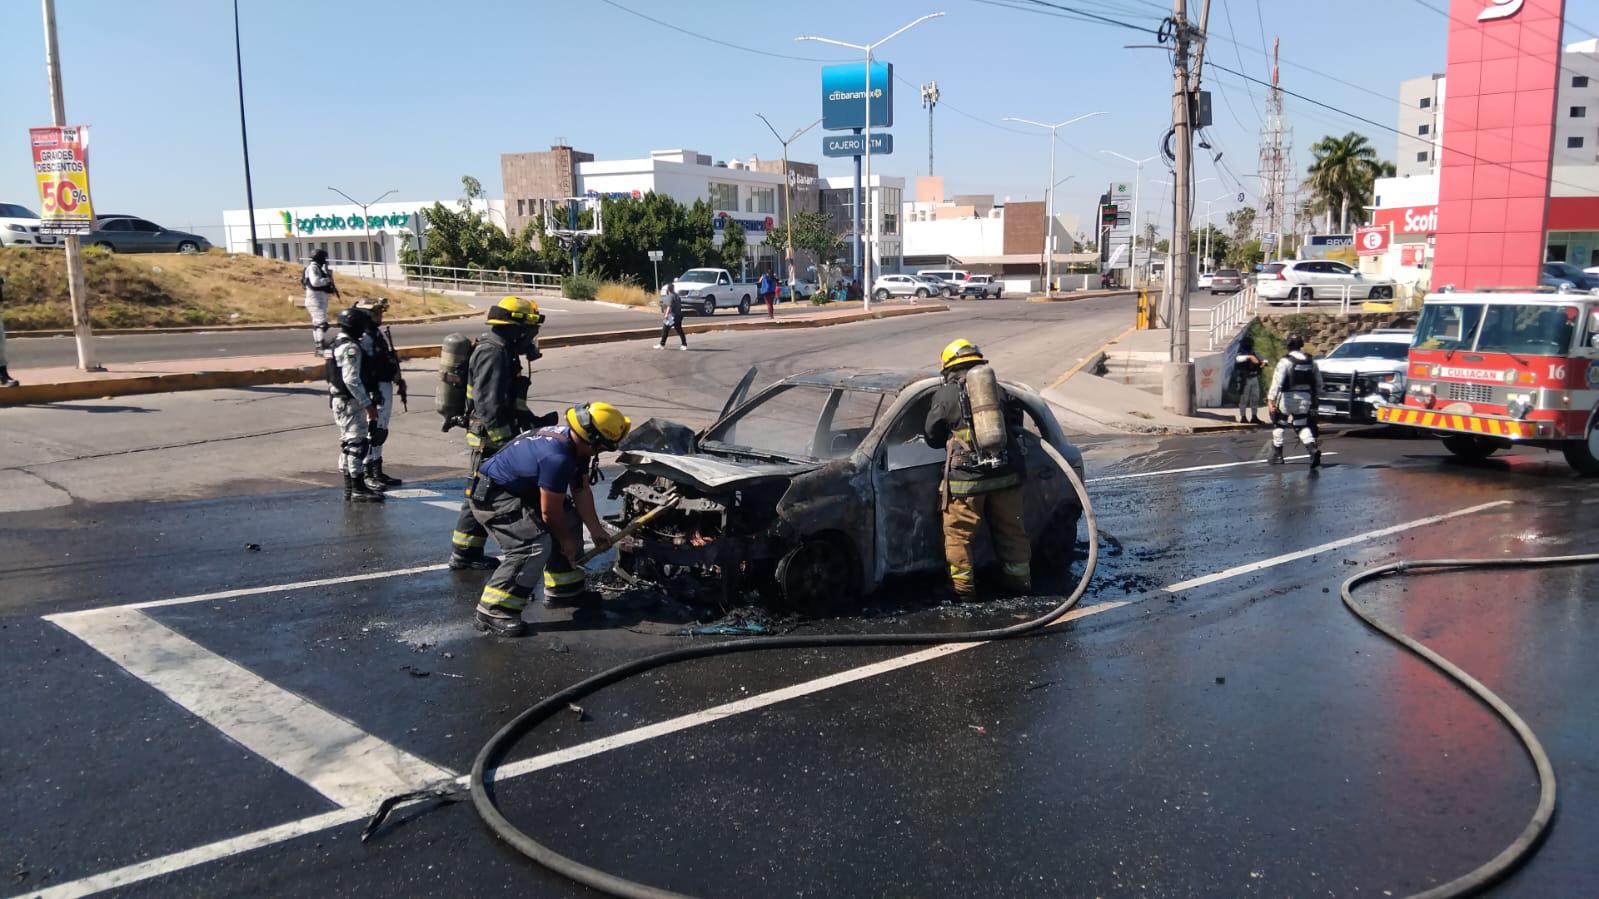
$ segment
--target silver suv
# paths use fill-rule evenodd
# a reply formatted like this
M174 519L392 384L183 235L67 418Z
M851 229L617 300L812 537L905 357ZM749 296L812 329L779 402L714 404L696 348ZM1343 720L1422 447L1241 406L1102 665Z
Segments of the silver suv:
M1408 355L1414 331L1400 329L1380 329L1351 337L1326 356L1315 360L1322 376L1324 392L1318 399L1318 415L1360 422L1375 421L1375 408L1403 397Z

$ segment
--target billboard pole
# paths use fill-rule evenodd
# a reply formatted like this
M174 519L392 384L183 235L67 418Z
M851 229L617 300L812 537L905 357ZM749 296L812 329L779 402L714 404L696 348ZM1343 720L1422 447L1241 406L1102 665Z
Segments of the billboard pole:
M96 363L86 302L86 284L81 255L80 237L76 234L67 234L65 238L65 259L79 369L83 371L105 371ZM65 127L64 96L61 75L54 0L42 0L48 81L51 94L52 122L57 127Z

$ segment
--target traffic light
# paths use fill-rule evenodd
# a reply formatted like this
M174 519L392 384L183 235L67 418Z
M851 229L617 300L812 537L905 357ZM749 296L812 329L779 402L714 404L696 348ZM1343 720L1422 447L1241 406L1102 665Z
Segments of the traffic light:
M1118 207L1114 204L1106 204L1101 207L1101 219L1100 226L1102 229L1109 228L1116 228L1118 221Z

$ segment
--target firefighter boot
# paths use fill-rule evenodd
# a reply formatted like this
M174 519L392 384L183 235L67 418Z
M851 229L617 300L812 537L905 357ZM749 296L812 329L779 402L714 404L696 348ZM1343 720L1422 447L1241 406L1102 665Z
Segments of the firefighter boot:
M1309 449L1310 453L1310 469L1320 469L1321 463L1322 453L1317 444L1312 444Z
M348 502L360 502L364 503L381 502L385 501L385 496L379 491L371 489L361 477L345 474L344 500Z
M368 482L374 480L385 488L401 486L404 480L388 476L384 473L381 460L367 461L366 468Z
M1280 465L1284 463L1283 446L1273 446L1272 455L1270 459L1270 464Z
M519 614L493 607L487 607L480 603L476 608L474 615L474 625L477 630L503 637L520 637L526 633L526 626Z
M453 550L449 558L448 567L452 570L492 570L498 567L500 559L483 554L481 550L474 552L464 552L460 550Z

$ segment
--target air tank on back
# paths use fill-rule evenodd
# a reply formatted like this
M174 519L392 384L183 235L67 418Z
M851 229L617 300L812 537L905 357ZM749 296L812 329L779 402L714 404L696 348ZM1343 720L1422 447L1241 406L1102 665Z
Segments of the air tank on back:
M964 380L971 414L973 435L978 453L983 460L998 463L1007 446L1007 431L1003 409L1004 393L991 366L982 363L969 369Z
M435 409L445 420L445 430L449 428L453 420L465 414L469 373L469 360L473 345L471 339L460 333L452 333L445 337L442 344L439 365L439 385L435 395Z

